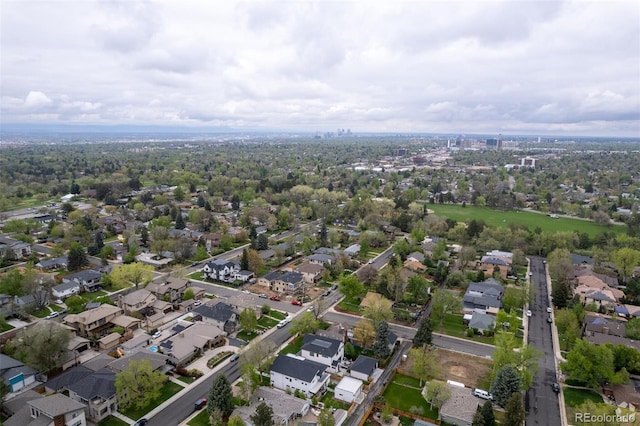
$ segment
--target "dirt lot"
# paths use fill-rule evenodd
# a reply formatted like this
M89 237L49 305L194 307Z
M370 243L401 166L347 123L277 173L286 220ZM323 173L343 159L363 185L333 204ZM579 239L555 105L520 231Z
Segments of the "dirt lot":
M441 370L439 379L444 381L451 380L463 383L468 387L478 387L482 388L487 386L489 374L491 370L492 361L488 359L460 353L443 349L435 350ZM409 359L400 365L400 369L406 371L411 375L412 367L411 360Z
M287 298L286 295L280 294L270 290L263 286L258 284L254 284L246 288L251 292L257 294L267 294L269 297L275 295L281 296L282 300L290 300L290 298ZM326 290L326 288L312 287L308 286L305 293L313 300Z

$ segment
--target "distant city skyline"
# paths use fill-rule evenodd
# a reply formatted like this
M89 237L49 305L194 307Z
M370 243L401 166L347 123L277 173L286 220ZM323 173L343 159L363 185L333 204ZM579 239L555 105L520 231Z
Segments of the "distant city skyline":
M36 128L148 128L154 131L170 128L198 131L332 132L348 128L354 133L402 133L640 137L640 3L632 0L602 1L323 1L319 2L233 1L30 1L4 0L0 12L1 36L0 118L3 129Z

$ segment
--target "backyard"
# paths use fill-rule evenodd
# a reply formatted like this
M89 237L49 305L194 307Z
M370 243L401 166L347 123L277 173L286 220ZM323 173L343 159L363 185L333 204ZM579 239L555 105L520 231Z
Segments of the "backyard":
M426 417L433 419L438 419L438 413L437 408L431 409L430 404L424 399L420 385L420 380L400 374L396 374L388 385L383 394L386 403L396 409L407 412L414 412Z

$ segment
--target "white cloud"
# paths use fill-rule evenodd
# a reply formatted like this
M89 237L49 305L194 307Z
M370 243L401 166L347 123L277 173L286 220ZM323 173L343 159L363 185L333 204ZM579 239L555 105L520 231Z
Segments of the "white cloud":
M2 103L0 107L3 122L55 121L115 124L161 124L167 121L191 125L206 124L314 131L344 127L357 131L516 132L571 131L634 135L640 134L640 4L631 0L608 2L584 1L405 1L383 2L359 1L277 2L273 0L209 2L204 0L108 2L73 0L62 2L5 2L0 16L2 28Z

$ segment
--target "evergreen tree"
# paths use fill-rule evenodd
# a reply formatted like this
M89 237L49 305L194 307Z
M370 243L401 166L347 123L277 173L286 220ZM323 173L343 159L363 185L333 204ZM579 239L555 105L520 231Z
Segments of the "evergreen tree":
M272 426L273 420L273 411L271 407L264 402L261 402L256 408L256 410L254 414L250 416L251 421L254 426Z
M225 419L229 417L234 407L232 399L232 388L230 383L224 375L218 374L215 378L209 391L207 406L207 410L211 416L217 409Z
M67 267L69 271L77 271L81 269L89 264L87 254L82 246L78 242L72 243L67 256Z
M201 193L198 195L197 202L198 207L202 207L201 208L205 206L205 201L204 197L202 193Z
M323 222L322 226L319 233L320 246L325 247L328 245L328 234L326 224Z
M493 382L490 391L493 396L495 401L503 408L513 393L520 391L521 385L520 377L517 371L510 365L504 365L499 369Z
M517 392L512 394L507 403L505 407L505 414L504 425L509 426L520 426L524 423L525 417L525 413L523 404L522 400L522 396L520 392Z
M176 216L175 225L175 229L179 229L180 230L185 229L186 225L181 213L179 211Z
M268 248L268 238L266 234L263 233L257 236L257 250L267 250Z
M376 335L374 342L372 346L372 349L376 357L383 359L387 358L390 354L388 339L389 329L387 321L380 321L377 326Z
M495 418L491 401L486 401L481 407L479 406L473 418L472 426L495 426Z
M148 243L149 239L149 234L148 230L146 226L143 226L141 230L140 242L143 247L146 247Z
M432 326L430 318L424 318L420 323L416 333L413 340L413 345L416 347L420 347L426 345L431 345L432 341Z
M242 253L240 261L240 266L241 270L249 270L249 259L248 250L245 248Z
M566 307L570 297L570 291L567 283L561 282L556 282L552 289L552 298L553 304L556 308L561 309Z

